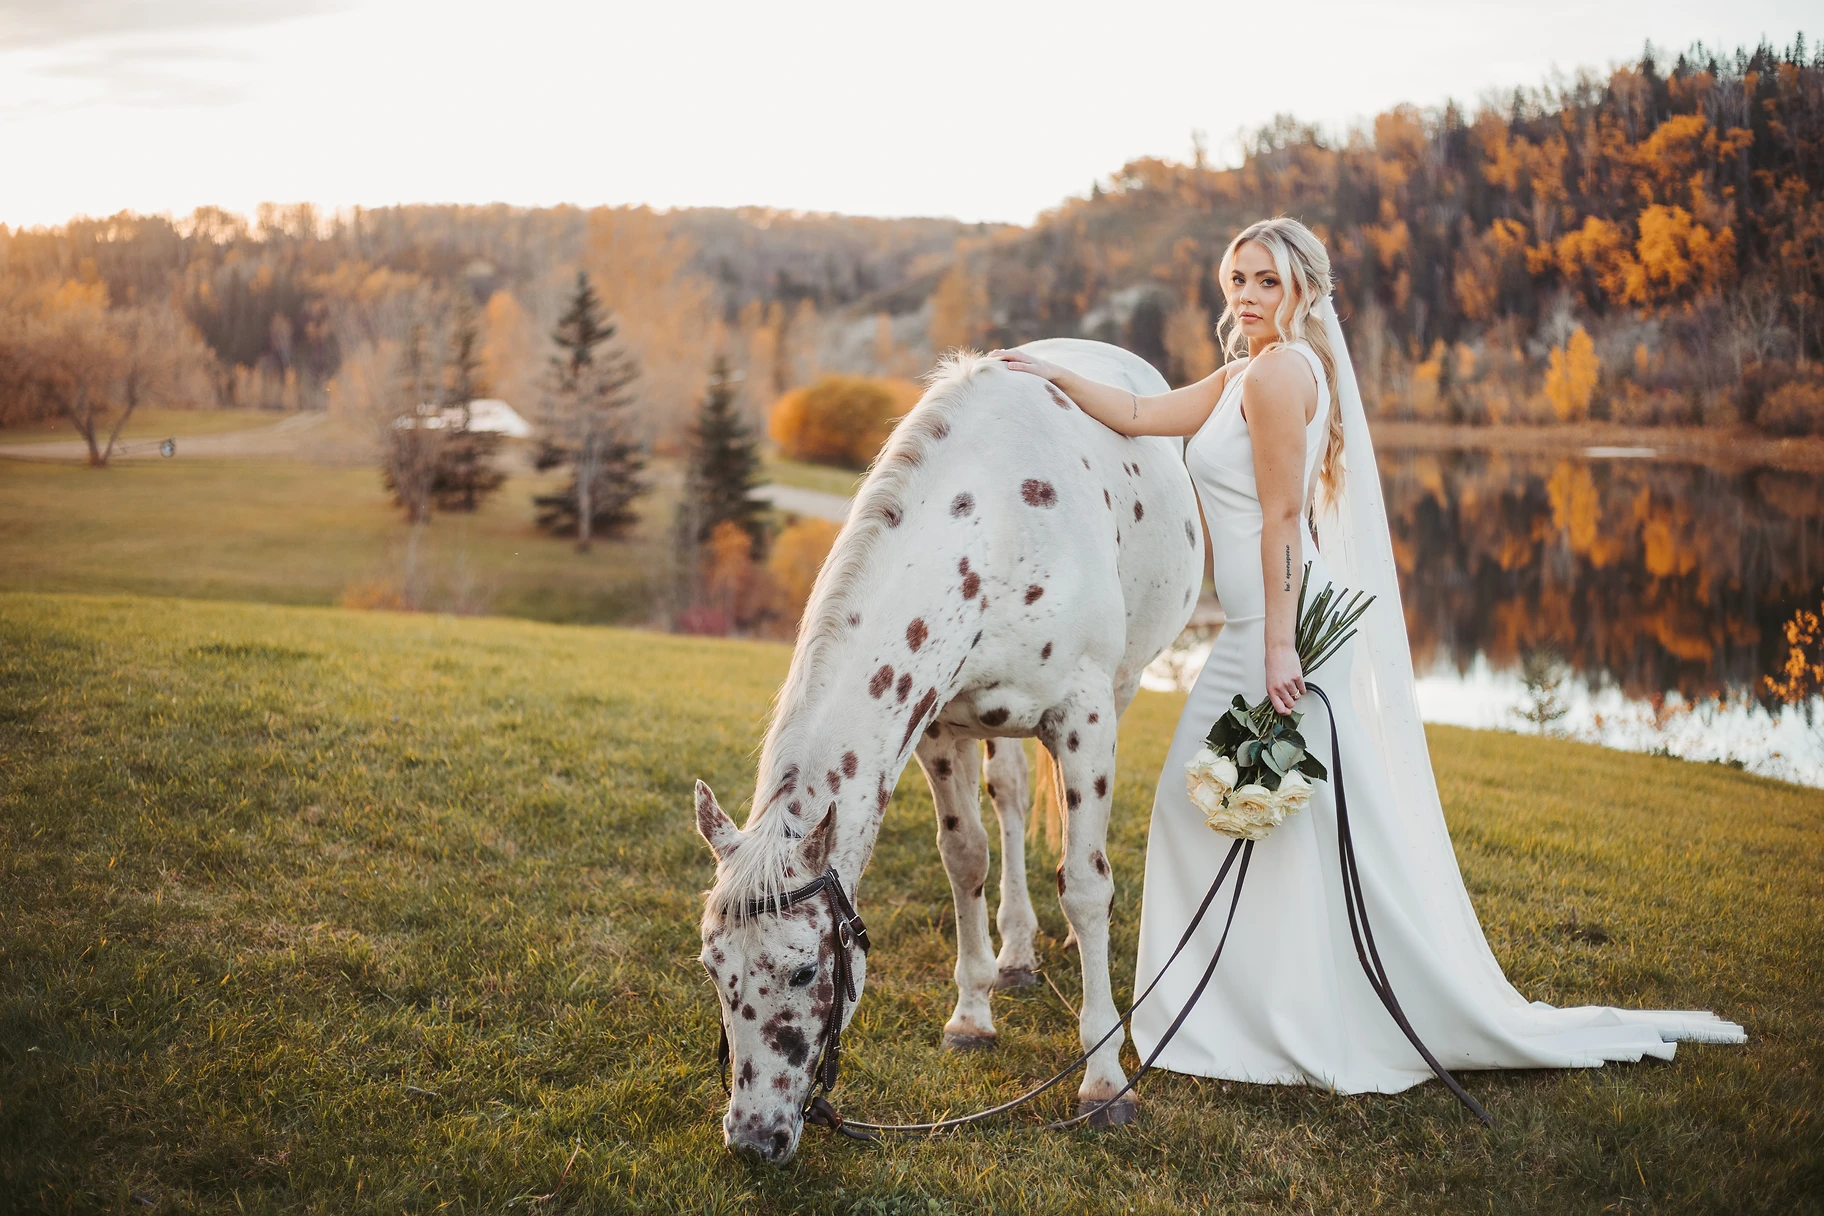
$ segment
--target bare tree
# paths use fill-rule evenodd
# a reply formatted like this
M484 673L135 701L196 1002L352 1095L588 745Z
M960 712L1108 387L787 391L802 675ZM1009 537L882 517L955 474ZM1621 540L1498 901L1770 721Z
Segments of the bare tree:
M86 441L89 466L105 469L116 451L123 428L141 405L172 400L190 365L202 357L195 337L171 310L152 307L107 309L100 293L78 291L51 299L33 314L17 319L10 372L14 390L36 399L41 410L63 416Z

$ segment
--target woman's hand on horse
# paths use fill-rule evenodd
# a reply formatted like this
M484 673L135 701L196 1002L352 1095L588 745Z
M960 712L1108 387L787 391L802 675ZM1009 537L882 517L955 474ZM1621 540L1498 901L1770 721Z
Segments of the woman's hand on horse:
M998 349L989 353L989 358L999 360L1011 370L1029 373L1053 382L1065 372L1061 367L1025 352Z
M1270 644L1266 653L1266 691L1276 711L1283 714L1291 713L1296 701L1305 694L1306 687L1301 665L1295 646L1289 643Z

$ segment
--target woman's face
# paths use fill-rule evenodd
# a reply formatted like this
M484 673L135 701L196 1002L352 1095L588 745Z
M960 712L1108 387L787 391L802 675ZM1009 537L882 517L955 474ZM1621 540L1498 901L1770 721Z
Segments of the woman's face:
M1276 269L1272 258L1264 246L1254 240L1238 246L1224 291L1237 319L1242 335L1251 343L1273 341L1277 336L1274 318L1287 289Z

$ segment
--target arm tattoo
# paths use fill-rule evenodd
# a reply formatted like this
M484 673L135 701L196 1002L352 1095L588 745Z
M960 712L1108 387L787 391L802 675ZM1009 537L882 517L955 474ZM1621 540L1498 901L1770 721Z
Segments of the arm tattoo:
M1130 389L1130 399L1132 402L1132 419L1137 420L1137 412L1138 406L1137 401L1137 397Z
M1292 571L1292 557L1289 545L1285 547L1285 574L1286 580L1284 590L1291 591L1290 579Z

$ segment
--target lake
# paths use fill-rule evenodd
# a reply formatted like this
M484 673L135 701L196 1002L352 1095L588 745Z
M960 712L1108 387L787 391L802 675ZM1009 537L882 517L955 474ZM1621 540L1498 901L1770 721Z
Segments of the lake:
M1772 776L1824 786L1824 702L1801 709L1776 705L1761 682L1786 656L1782 626L1800 606L1816 611L1824 588L1824 475L1770 468L1730 469L1657 458L1650 448L1590 448L1577 455L1386 449L1379 456L1423 714L1427 720L1479 727L1537 730L1614 746L1730 763ZM1195 674L1207 649L1207 634L1187 637L1147 675L1152 687L1184 686Z

